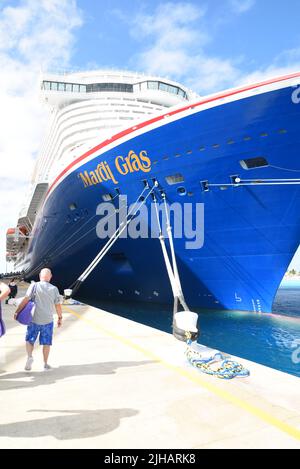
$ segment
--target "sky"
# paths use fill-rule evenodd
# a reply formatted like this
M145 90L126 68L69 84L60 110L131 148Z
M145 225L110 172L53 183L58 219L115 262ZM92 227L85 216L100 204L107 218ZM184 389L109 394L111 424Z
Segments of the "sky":
M202 95L262 79L271 76L300 70L300 0L202 0L179 1L145 0L0 0L0 184L0 272L5 271L5 235L7 227L15 225L21 205L24 200L34 165L46 131L48 111L38 100L39 77L42 71L85 70L108 68L137 71L165 76L180 82ZM300 271L300 249L290 266Z

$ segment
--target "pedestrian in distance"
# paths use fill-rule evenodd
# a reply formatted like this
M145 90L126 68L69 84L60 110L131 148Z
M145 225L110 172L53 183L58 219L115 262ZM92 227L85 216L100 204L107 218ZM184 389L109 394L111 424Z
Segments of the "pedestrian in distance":
M18 292L18 287L15 281L15 278L14 278L9 282L8 286L10 290L9 296L8 296L6 300L6 304L8 304L9 300L16 297L16 296Z

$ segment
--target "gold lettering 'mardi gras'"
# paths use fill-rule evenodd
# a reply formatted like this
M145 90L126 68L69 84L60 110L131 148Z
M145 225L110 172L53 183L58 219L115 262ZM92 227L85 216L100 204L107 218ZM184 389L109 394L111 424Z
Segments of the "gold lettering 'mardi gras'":
M147 152L144 150L137 154L132 150L131 150L126 157L121 156L117 156L115 159L114 164L116 171L123 176L127 175L129 173L133 173L138 171L149 172L151 169L151 159L147 156ZM102 161L93 171L85 171L78 174L78 176L81 180L85 188L105 182L109 180L113 180L114 184L118 184L118 181L115 176L109 164L105 161Z

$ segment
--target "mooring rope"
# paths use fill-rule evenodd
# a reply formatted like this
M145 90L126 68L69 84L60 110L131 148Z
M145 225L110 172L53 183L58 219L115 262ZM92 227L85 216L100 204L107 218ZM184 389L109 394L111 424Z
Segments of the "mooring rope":
M194 367L198 369L202 372L209 375L214 376L220 379L229 380L238 377L244 378L250 376L250 371L241 364L236 361L226 358L225 355L218 351L217 351L212 355L206 358L204 358L200 351L198 351L192 348L192 341L188 339L185 355L189 363Z

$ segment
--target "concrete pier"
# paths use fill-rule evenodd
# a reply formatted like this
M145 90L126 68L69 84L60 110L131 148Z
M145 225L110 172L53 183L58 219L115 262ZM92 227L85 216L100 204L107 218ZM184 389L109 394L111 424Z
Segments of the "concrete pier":
M47 372L43 371L41 347L36 347L32 372L24 372L25 360L24 343L25 327L12 320L14 306L4 306L4 317L7 327L7 334L0 339L0 392L1 396L0 439L0 448L159 448L300 448L300 380L290 375L241 359L236 359L250 369L250 378L224 381L203 374L186 362L184 355L185 345L175 340L171 335L88 306L63 306L64 316L63 327L55 330L54 342L49 361L53 369Z

